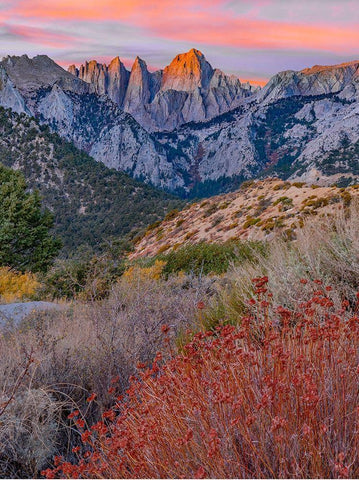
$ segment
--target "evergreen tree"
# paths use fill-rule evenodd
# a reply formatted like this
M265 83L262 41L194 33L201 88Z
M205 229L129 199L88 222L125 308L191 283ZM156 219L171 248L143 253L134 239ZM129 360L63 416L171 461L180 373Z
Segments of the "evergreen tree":
M37 191L31 193L27 192L25 180L21 173L7 168L0 164L0 266L8 266L21 271L28 270L34 272L45 271L51 263L61 247L61 242L51 236L50 231L53 225L53 215L47 210L42 211L40 197Z

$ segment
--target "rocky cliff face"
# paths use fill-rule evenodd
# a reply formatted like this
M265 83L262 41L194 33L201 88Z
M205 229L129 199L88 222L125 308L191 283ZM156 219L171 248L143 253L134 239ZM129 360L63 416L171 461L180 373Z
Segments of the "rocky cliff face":
M97 160L101 161L108 167L124 171L136 178L140 178L162 188L174 189L184 187L184 181L173 159L168 160L165 150L128 114L124 112L106 96L100 96L93 92L93 86L71 75L47 57L40 56L30 59L26 56L20 57L6 57L0 64L0 105L36 117L43 123L50 125L52 129Z
M110 68L115 58L108 67L93 61L86 63L78 69L73 65L69 67L69 72L81 79L93 85L96 92L100 94L106 94L123 109L132 115L145 128L150 131L173 130L184 123L206 121L239 105L243 99L248 97L258 90L247 84L242 85L237 77L226 75L218 69L214 70L199 50L193 49L184 54L177 55L168 67L164 69L153 73L149 72L144 61L137 57L130 73L125 70L122 64L122 78L130 80L124 80L115 92L112 87L114 73Z
M118 57L115 57L108 66L94 61L87 62L78 69L73 64L69 67L68 72L90 84L93 88L94 92L100 95L107 94L117 104L122 105L127 88L130 74L126 69L124 65Z
M342 92L346 98L355 96L359 87L359 61L354 61L332 66L321 66L317 65L311 68L307 68L299 72L291 71L285 71L279 73L273 77L257 96L259 101L269 102L295 95L309 96L336 93Z
M242 180L256 176L279 175L285 178L299 178L305 181L330 184L336 182L357 183L359 179L359 61L331 67L315 67L298 72L282 72L274 76L262 90L253 93L235 78L213 69L198 50L193 50L186 54L177 56L163 72L149 72L144 61L137 57L130 74L118 58L107 67L92 61L79 70L74 67L68 73L46 57L7 57L0 64L0 104L16 111L36 116L58 133L109 167L124 171L135 177L181 194L208 195L236 188ZM148 132L149 126L154 130L158 129L163 124L164 131ZM85 82L73 74L81 76L93 83ZM133 117L139 119L146 129L139 125Z
M7 74L4 68L0 64L0 105L5 108L9 108L17 113L23 113L30 114L30 112L27 108L24 100L20 93L16 88L14 84L10 79Z

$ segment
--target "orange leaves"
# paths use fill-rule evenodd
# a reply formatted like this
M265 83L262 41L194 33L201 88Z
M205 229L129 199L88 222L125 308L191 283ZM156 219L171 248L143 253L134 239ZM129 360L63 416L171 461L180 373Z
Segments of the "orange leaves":
M103 420L82 434L82 443L91 445L91 451L80 454L77 466L59 462L55 470L45 473L50 479L52 475L99 478L136 478L181 477L260 478L277 477L300 478L357 477L359 473L357 458L357 430L359 425L357 397L358 363L358 317L344 310L336 311L330 296L331 289L308 282L308 289L312 288L312 295L294 311L282 306L276 306L266 289L268 278L262 277L254 280L258 300L248 305L248 311L238 326L228 325L216 327L213 331L194 334L182 353L165 362L158 352L150 369L141 363L138 377L133 377L124 398L119 398L115 406L103 413ZM70 418L77 418L80 412L73 412ZM338 444L344 453L337 453ZM77 425L81 428L81 420L76 420Z
M165 324L166 325L162 325L161 328L162 333L167 334L169 332L170 328L169 326Z
M24 273L16 272L7 267L0 267L0 299L1 303L9 303L22 300L31 297L36 291L40 285L35 275L28 272Z
M87 399L86 401L89 403L90 403L96 399L97 395L96 393L92 393Z

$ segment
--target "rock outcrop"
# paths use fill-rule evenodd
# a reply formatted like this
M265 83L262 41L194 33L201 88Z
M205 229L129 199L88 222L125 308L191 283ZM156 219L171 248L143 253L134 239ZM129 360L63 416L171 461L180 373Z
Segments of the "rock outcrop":
M31 59L26 55L20 56L7 56L0 62L3 68L20 93L28 96L33 92L35 92L42 88L46 88L55 84L66 90L81 94L87 93L91 91L91 87L86 83L75 77L61 67L46 55L38 55Z
M258 94L258 100L267 102L276 101L279 99L297 95L305 96L309 96L338 93L346 89L346 87L356 87L347 89L346 95L352 97L355 91L359 90L359 60L332 66L323 66L317 65L313 67L302 70L298 72L289 70L279 73L272 77L268 83Z
M87 62L78 69L73 65L69 67L69 72L94 86L95 91L100 94L106 94L123 109L132 115L145 128L150 131L173 130L184 123L206 121L237 106L246 98L252 95L257 89L247 84L242 85L238 77L226 75L218 69L213 69L199 50L191 49L189 52L177 55L170 64L163 71L149 72L146 63L137 56L130 73L122 66L121 79L129 77L129 81L123 81L116 91L111 88L114 73L110 68L115 58L108 67L95 61Z
M17 113L23 113L30 114L30 112L27 108L24 100L20 93L15 86L8 76L4 68L0 64L0 105L5 108L9 108Z

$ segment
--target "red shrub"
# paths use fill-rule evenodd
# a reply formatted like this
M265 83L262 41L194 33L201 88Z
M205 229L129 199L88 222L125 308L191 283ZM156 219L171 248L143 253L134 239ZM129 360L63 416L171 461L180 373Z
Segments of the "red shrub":
M266 289L267 278L254 279L258 299L250 301L248 317L243 318L239 327L223 326L216 331L197 334L185 348L185 353L161 365L161 354L157 355L151 369L142 368L137 379L133 379L125 400L120 399L114 408L104 415L104 420L82 434L83 443L76 466L56 458L55 469L45 471L46 477L137 478L201 478L205 477L228 478L308 478L359 477L358 450L359 410L358 381L358 342L359 320L344 309L335 311L329 296L330 289L323 289L317 281L313 297L293 312L281 307L276 309L271 306L271 298Z

